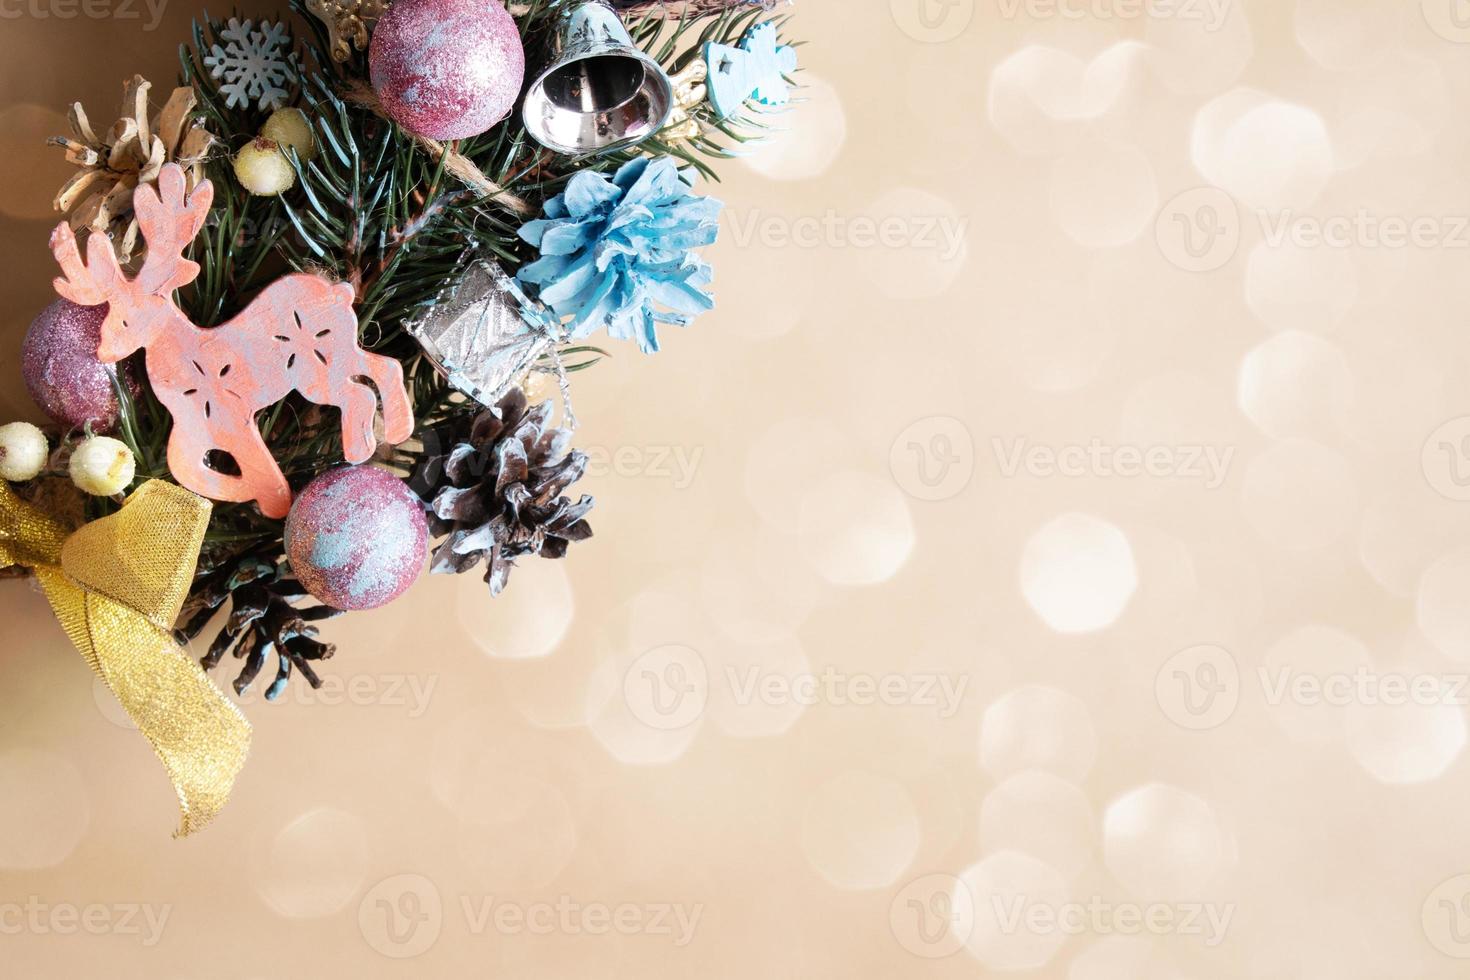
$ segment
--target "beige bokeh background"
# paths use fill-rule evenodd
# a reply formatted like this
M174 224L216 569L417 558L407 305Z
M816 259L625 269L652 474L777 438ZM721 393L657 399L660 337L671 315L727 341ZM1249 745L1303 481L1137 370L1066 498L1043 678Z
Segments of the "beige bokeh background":
M1470 969L1470 760L1465 751L1470 637L1470 397L1466 392L1470 241L1470 21L1455 0L803 0L796 9L809 87L783 141L727 169L725 236L713 251L722 305L651 360L628 352L575 380L581 443L594 453L597 538L561 564L527 565L494 603L475 579L426 581L392 608L333 623L328 689L293 687L277 706L248 697L255 751L228 812L197 840L171 841L172 801L162 775L26 584L0 583L0 956L8 976L177 978L352 977L978 977L1017 971L1066 980L1438 980ZM32 417L13 352L49 294L48 202L67 170L41 138L60 132L71 99L106 117L133 71L167 82L193 7L29 1L0 4L0 374L0 417Z

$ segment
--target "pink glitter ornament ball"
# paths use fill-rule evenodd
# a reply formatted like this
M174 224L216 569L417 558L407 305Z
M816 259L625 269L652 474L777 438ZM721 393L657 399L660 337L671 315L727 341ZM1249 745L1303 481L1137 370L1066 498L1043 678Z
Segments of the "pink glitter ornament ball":
M113 369L96 358L102 326L108 311L107 305L87 307L60 298L45 309L31 324L22 345L21 364L24 382L34 402L55 421L70 427L80 427L90 421L98 432L110 431L116 423L120 408L113 382Z
M423 504L404 481L383 470L368 466L343 466L316 477L295 500L285 524L285 548L292 571L310 593L324 604L343 610L363 610L382 607L405 593L423 571L428 547L428 529Z
M466 138L482 134L510 114L518 98L524 80L525 54L515 20L497 0L397 0L375 28L370 47L371 84L385 112L409 133L442 141Z

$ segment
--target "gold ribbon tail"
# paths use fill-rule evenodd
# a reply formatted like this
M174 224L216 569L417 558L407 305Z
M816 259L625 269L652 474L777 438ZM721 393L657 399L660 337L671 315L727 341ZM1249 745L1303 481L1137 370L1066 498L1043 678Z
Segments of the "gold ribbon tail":
M192 581L212 506L201 497L164 481L150 481L133 494L119 512L88 524L68 536L62 526L0 484L0 566L24 565L33 569L67 635L153 747L172 780L179 799L182 822L175 836L186 836L204 827L224 806L248 752L251 728L237 707L220 692L173 637L172 628Z

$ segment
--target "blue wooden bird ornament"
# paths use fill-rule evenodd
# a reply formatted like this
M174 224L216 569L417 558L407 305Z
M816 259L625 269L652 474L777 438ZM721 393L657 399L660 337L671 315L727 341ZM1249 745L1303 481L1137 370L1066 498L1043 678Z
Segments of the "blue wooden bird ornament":
M798 61L795 47L780 44L776 24L765 23L751 27L737 47L710 42L706 45L704 54L708 69L707 83L710 101L721 120L734 115L751 98L765 106L786 105L790 99L790 86L785 77L796 70Z

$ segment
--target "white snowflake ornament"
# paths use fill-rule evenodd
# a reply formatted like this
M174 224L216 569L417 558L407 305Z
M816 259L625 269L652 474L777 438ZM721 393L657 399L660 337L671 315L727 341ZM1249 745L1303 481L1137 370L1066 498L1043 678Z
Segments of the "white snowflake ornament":
M286 25L264 21L253 31L253 21L231 18L220 34L226 45L215 44L203 60L214 78L223 80L218 88L227 96L227 108L245 107L255 100L260 111L281 109L289 95L287 86L294 74L289 45L291 39Z

